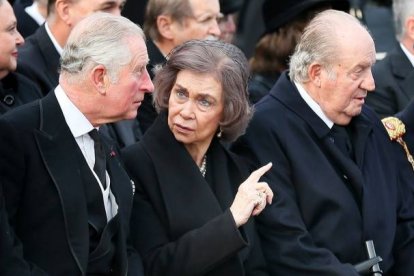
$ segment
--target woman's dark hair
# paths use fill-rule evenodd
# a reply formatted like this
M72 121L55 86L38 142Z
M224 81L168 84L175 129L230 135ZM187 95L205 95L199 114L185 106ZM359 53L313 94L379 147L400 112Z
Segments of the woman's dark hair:
M248 100L247 84L249 75L248 63L246 58L242 51L234 45L220 41L202 40L192 40L182 44L174 49L167 58L167 61L162 68L157 69L154 81L155 90L154 93L154 101L156 109L159 111L167 110L170 94L176 80L177 76L180 71L187 70L196 73L212 75L222 86L224 112L219 126L222 133L222 139L228 142L233 141L243 134L252 116L252 110Z

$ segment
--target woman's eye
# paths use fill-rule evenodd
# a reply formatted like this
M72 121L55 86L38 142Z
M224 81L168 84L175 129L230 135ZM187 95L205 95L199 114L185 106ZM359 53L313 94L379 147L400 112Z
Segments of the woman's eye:
M181 91L177 91L176 94L177 98L181 100L187 99L187 95L183 92Z
M200 105L206 107L210 107L212 103L208 100L206 99L201 99L198 101Z

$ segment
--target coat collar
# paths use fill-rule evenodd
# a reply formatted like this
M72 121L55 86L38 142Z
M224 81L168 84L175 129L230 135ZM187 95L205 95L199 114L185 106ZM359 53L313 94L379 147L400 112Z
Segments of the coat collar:
M45 24L43 24L34 34L36 40L35 40L39 47L42 57L45 62L45 75L53 85L51 86L56 86L58 83L59 75L58 70L60 66L60 55L56 49L46 31Z
M373 126L366 114L366 108L363 107L361 114L353 118L347 128L350 134L351 141L354 148L355 159L355 163L344 157L332 142L329 135L330 130L326 125L312 110L301 97L295 85L290 80L287 72L284 72L276 84L269 93L304 121L324 146L340 168L340 173L349 179L349 183L353 186L353 190L357 193L360 199L362 195L363 179L360 169L364 161L364 156L365 149L370 133L372 132Z
M387 55L386 59L388 59L391 65L391 70L394 75L398 78L400 78L405 79L413 70L413 66L403 51L400 45L398 45Z
M169 217L175 217L170 226L173 234L179 236L183 233L203 225L208 221L223 213L223 210L228 208L233 200L234 192L230 186L232 177L236 184L241 184L240 179L236 179L226 171L230 167L235 175L240 175L238 172L239 168L225 157L227 153L216 139L214 139L207 153L207 174L212 177L213 181L217 181L214 187L220 187L220 196L216 196L211 187L203 177L200 172L198 167L184 146L175 139L167 124L166 114L162 113L158 117L151 128L147 131L142 141L144 148L154 163L154 167L159 183L161 192L163 195L165 205L165 209ZM191 210L186 217L182 215L182 210Z

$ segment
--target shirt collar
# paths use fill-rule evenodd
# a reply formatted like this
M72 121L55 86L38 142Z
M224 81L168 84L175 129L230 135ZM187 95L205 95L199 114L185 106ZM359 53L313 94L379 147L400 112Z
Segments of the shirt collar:
M57 41L53 35L49 27L47 22L45 22L45 27L46 31L54 46L59 54L60 55L62 54L63 50L62 48Z
M55 89L55 94L59 104L61 108L66 122L72 134L75 138L79 137L88 133L94 128L87 118L84 115L73 103L66 94L63 89L59 84Z
M400 46L412 65L414 68L414 55L410 53L408 49L401 43L400 42Z
M25 12L34 20L35 20L38 25L40 25L44 23L45 22L45 18L40 14L38 7L38 4L35 0L32 5L28 6L25 8Z
M312 99L311 97L301 84L297 82L293 82L298 90L300 95L307 104L316 114L330 129L334 124L325 114L317 102Z

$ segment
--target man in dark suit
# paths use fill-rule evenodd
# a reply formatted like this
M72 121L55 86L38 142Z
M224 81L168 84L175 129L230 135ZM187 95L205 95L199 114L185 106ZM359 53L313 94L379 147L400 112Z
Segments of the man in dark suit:
M395 45L395 48L389 52L385 58L377 63L373 69L373 75L375 80L376 86L375 92L370 94L367 98L367 104L373 108L380 117L391 116L400 111L414 98L414 51L413 47L414 41L414 22L412 19L414 15L414 2L403 0L393 0L393 12L394 16L396 35L399 43Z
M344 12L328 10L317 15L306 28L290 61L290 71L283 74L267 96L256 104L256 112L245 136L235 144L234 150L262 164L271 161L274 165L265 178L276 195L274 202L258 218L259 230L265 255L271 275L360 275L353 265L370 258L365 249L365 241L373 240L377 254L383 258L380 267L386 275L404 275L414 269L414 207L411 194L407 192L409 179L400 178L401 167L396 162L397 147L391 143L380 121L372 111L364 106L364 99L369 91L376 87L370 70L375 61L375 49L373 39L356 18Z
M138 26L125 18L104 13L95 13L78 24L72 32L62 53L59 85L42 99L10 112L0 119L0 172L3 182L6 205L11 224L23 247L24 258L52 275L126 275L127 271L133 275L142 275L139 256L131 250L127 241L130 211L132 202L133 188L129 178L119 162L116 150L97 132L101 125L118 120L135 118L145 93L152 91L153 86L146 69L148 58L143 32Z
M163 0L149 0L146 7L146 12L144 24L144 31L149 39L147 43L150 62L147 67L152 79L154 75L153 71L156 66L165 62L165 58L173 48L191 39L218 39L220 32L217 20L220 16L220 9L219 0L175 0L171 1ZM157 113L152 103L152 95L146 95L141 110L137 118L141 129L143 133L151 126L157 116Z

